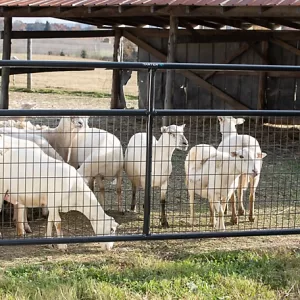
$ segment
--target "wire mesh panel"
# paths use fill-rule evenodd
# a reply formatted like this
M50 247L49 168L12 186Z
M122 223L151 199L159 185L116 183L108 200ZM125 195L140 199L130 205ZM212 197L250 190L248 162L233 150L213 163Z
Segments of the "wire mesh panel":
M1 193L4 203L1 215L2 239L9 240L21 236L22 239L39 238L52 235L70 237L142 235L144 231L146 156L148 146L147 133L147 116L98 116L28 117L27 121L8 121L6 116L0 123ZM150 233L162 234L169 233L198 233L222 231L226 232L256 230L277 229L279 235L282 229L292 229L300 227L299 186L299 131L298 118L291 117L195 116L186 115L169 118L169 125L163 125L163 118L157 115L153 121L151 193L150 198Z

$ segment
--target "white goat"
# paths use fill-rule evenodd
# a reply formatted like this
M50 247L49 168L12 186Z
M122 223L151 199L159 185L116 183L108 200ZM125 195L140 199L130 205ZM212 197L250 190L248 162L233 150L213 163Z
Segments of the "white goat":
M222 134L222 141L219 145L217 149L220 151L230 152L238 150L247 147L253 150L257 155L257 157L261 159L258 171L259 175L255 177L250 177L246 174L242 174L239 179L238 192L238 200L239 206L238 211L238 215L244 215L245 211L243 203L243 191L248 188L249 183L250 181L249 212L249 221L254 223L254 210L255 194L260 178L260 171L262 167L262 160L266 155L262 154L261 148L257 140L253 137L249 135L242 134L238 134L236 130L235 125L244 123L244 119L240 118L236 119L232 117L218 117L219 122L220 126L220 131ZM235 201L235 197L234 192L231 199L232 209L232 216L231 221L233 224L237 224L238 220L236 212Z
M158 140L153 136L152 159L152 187L160 187L161 191L161 223L163 227L168 227L165 209L165 201L169 178L172 171L172 164L171 160L174 150L177 149L186 151L188 147L188 142L184 135L184 131L185 123L181 126L171 125L161 127L161 132L162 134ZM137 133L131 137L125 155L125 165L124 163L125 170L132 184L132 197L131 210L135 211L136 203L136 192L138 187L141 187L145 189L146 171L146 160L147 138L147 133Z
M94 195L74 168L65 163L61 162L49 157L38 148L32 149L16 149L6 148L5 142L2 140L0 155L0 190L11 203L17 205L19 210L17 227L19 236L23 234L24 211L25 207L35 207L48 206L49 211L46 237L51 237L53 224L55 225L58 238L62 236L60 212L67 212L72 210L76 210L84 214L91 222L92 227L96 235L114 235L118 225L113 218L105 214ZM108 250L112 248L113 242L103 243L103 247ZM60 244L58 249L66 249L68 245Z
M214 147L205 144L201 144L192 148L187 156L185 163L186 178L186 182L190 198L191 222L193 225L194 215L194 199L195 193L209 200L211 222L213 226L221 230L225 230L224 215L224 211L228 200L238 186L238 181L240 174L244 173L255 177L259 175L260 167L260 160L252 150L245 148L229 153L217 151ZM219 221L217 224L215 217L215 212L218 212L219 216Z
M100 190L100 202L103 207L105 203L105 189L103 180L116 178L116 186L118 202L118 210L122 211L122 187L121 189L122 181L122 176L124 160L123 153L123 149L120 140L114 135L104 130L96 128L90 128L88 125L88 118L86 118L84 126L73 139L70 154L69 164L79 169L77 170L80 175L82 175L89 187L93 190L95 178Z

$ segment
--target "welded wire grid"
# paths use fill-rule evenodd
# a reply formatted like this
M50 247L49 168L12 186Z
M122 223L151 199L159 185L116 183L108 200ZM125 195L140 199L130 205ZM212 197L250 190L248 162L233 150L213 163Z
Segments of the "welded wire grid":
M263 161L259 182L255 195L253 220L249 220L249 187L244 193L243 201L245 208L245 215L238 215L238 224L232 224L231 215L232 208L229 201L225 218L226 231L241 231L257 229L271 229L298 228L300 224L299 209L299 156L300 152L299 145L300 134L298 126L296 118L278 117L267 118L259 117L244 117L245 123L236 126L238 134L250 135L256 139L260 145L261 151L267 154ZM170 156L155 156L156 150L154 145L152 156L156 161L152 165L152 174L157 176L159 168L163 169L163 165L171 159L172 172L169 178L165 204L167 224L161 224L161 195L159 187L152 187L151 200L150 233L170 233L211 232L216 230L212 227L208 200L195 194L194 215L192 220L190 213L189 194L186 187L185 160L190 149L196 145L207 144L217 148L222 140L219 123L217 116L197 117L183 116L170 118L170 123L179 126L185 124L184 135L188 142L189 146L187 151L176 149L173 153L167 152ZM99 177L104 183L104 204L100 205L108 216L103 218L113 217L120 225L115 234L122 235L143 234L145 191L138 184L136 197L137 201L135 213L131 210L132 192L132 183L124 170L122 170L121 197L121 207L118 207L118 193L115 178L110 176L104 176L117 160L109 158L108 154L114 151L116 144L108 146L108 141L102 138L110 132L121 142L123 156L128 147L128 143L134 134L146 131L147 117L122 116L118 117L89 117L88 124L90 128L96 128L90 144L87 148L78 143L71 146L87 152L97 153L92 162L99 168ZM68 207L71 202L66 197L62 204L57 195L55 206L63 205L63 212L71 210L68 214L61 214L62 220L62 229L64 236L91 236L95 234L95 227L92 227L89 219L78 212L75 207ZM32 233L26 233L25 238L38 237L44 237L46 232L47 216L42 214L41 208L33 208L29 207L27 215ZM21 232L16 230L13 220L13 206L5 202L1 215L2 237L6 239L14 238ZM35 125L39 124L55 128L60 123L60 118L46 117L32 117L28 119ZM30 194L31 189L30 185L25 187L25 191L19 191L20 182L11 180L8 192L11 200L21 192ZM162 117L154 117L153 134L157 141L162 136ZM101 182L96 180L93 186L87 179L90 188L89 193L93 193L100 204L101 197ZM5 159L2 164L2 175L6 182L9 178L7 170L18 168L18 163L5 164ZM89 200L78 204L78 210L88 207L90 211L95 213L97 206ZM33 130L23 129L28 139L32 139L32 135L39 137L44 130L39 129ZM147 146L135 153L134 162L138 163L143 159L136 154L142 152L144 160ZM15 134L16 130L6 125L4 137ZM201 170L201 161L200 167L194 171L195 176L205 176ZM77 187L71 192L79 195L81 192L80 185L77 181ZM79 128L85 137L85 143L88 138L88 129ZM61 165L66 163L49 159L49 164ZM24 149L24 145L12 144L11 148L18 148ZM62 180L74 176L67 174L61 177ZM64 134L70 134L70 128L64 128ZM5 200L7 190L4 187L2 194ZM78 117L76 120L86 121L86 117ZM30 172L25 169L25 175L30 176ZM210 174L214 175L215 169L210 169ZM217 223L219 216L219 210L216 214ZM139 172L145 175L145 168ZM54 141L53 148L59 147ZM99 144L97 138L105 142ZM79 171L80 164L74 166ZM51 181L51 177L42 179ZM101 235L100 229L96 234ZM8 141L5 146L9 148ZM40 164L39 160L35 163Z

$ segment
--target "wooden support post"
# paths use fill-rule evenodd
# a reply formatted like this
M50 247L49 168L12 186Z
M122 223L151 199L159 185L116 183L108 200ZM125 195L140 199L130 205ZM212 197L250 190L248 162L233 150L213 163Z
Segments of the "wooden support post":
M32 60L32 39L27 39L27 60ZM32 75L31 73L27 73L27 89L30 90L31 90L32 86Z
M111 109L115 109L119 108L119 100L121 81L120 70L116 69L113 70L112 80L112 84L111 103ZM122 34L121 35L121 30L116 30L115 33L114 47L113 60L117 62L120 61L120 41Z
M2 68L1 79L1 92L0 109L8 109L9 105L9 82L10 68L8 67L4 67ZM10 17L5 17L4 20L4 25L3 46L3 50L2 59L5 60L10 60L11 54L11 42L12 22L12 18Z
M258 101L257 105L257 109L260 110L264 109L265 105L266 88L267 84L267 72L260 72L259 79ZM262 41L262 55L266 58L268 58L268 41ZM264 61L264 59L262 59L262 63L268 64L268 61Z
M172 63L176 61L176 46L177 40L176 42L178 23L178 18L174 17L175 16L170 16L170 26L169 35L168 46L167 61L168 63ZM174 92L174 88L175 70L169 70L169 68L166 72L166 86L165 90L164 109L172 109L173 107L172 103ZM168 122L168 118L164 116L163 120L163 124L164 126L169 125Z

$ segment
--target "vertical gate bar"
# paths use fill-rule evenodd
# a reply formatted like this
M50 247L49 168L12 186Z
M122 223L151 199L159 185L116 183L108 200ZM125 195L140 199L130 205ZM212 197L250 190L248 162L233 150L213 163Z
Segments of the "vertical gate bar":
M150 223L151 201L151 192L152 162L152 147L153 125L154 108L155 98L155 74L156 70L151 69L148 71L147 86L147 96L148 106L147 129L147 139L146 162L146 170L145 191L144 212L143 235L150 235Z

